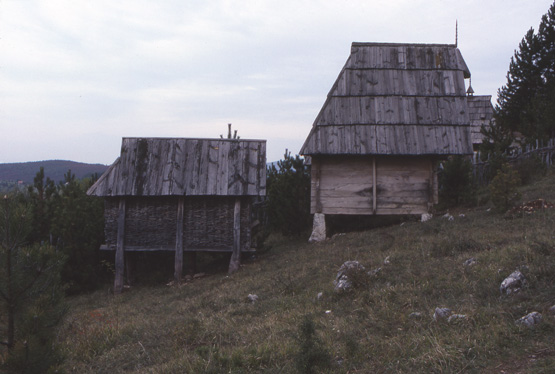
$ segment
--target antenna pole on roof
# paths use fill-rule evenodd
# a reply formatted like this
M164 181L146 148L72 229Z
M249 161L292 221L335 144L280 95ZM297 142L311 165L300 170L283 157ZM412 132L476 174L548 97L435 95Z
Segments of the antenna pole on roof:
M456 20L456 28L455 43L455 47L458 47L458 20Z
M232 135L231 131L231 128L232 124L230 123L228 123L228 134L227 138L230 139L231 139L231 133Z

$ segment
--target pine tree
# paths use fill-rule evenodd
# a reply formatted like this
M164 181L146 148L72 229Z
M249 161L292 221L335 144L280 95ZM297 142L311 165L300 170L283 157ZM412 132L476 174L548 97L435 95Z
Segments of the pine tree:
M521 131L530 125L534 121L534 117L531 111L531 100L541 83L541 74L538 65L539 46L538 39L531 27L519 45L519 49L511 59L508 73L507 74L507 84L498 90L498 97L496 111L497 116L496 121L505 128L514 131Z
M86 191L94 181L90 180L78 181L70 169L64 176L64 181L58 185L58 191L53 202L53 213L51 231L55 239L56 245L67 257L67 262L62 272L62 279L69 284L68 292L73 293L91 290L98 286L99 276L99 248L103 238L104 223L103 218L103 202L99 199L86 195Z
M43 242L50 242L50 230L52 215L52 209L51 205L53 197L56 192L56 187L54 182L49 178L45 178L44 168L40 166L40 170L35 175L33 185L28 187L28 192L32 208L32 225L34 229L31 231L30 241L38 243Z
M267 171L267 194L268 202L267 209L269 222L272 228L286 235L298 235L310 225L310 176L302 158L297 155L294 158L290 153L286 151L283 160L278 161L277 166L271 165Z
M65 260L64 256L49 245L29 244L27 240L32 229L31 222L30 206L21 202L21 199L5 196L0 205L0 308L3 317L0 322L8 324L3 330L6 335L0 343L7 346L9 355L0 369L6 368L13 372L29 373L46 372L49 367L56 364L60 358L53 345L54 329L64 312L63 299L64 291L60 279L60 271Z
M555 98L555 2L542 18L537 35L540 46L538 65L542 75L543 83L539 91L534 98L533 103L538 119L538 130L537 128L538 137L555 137L555 109L553 105Z
M555 100L555 2L542 18L537 34L532 27L525 35L511 60L507 77L507 82L498 92L498 102L496 108L496 120L499 125L507 130L520 132L531 141L535 139L543 139L555 136L555 110L552 105Z

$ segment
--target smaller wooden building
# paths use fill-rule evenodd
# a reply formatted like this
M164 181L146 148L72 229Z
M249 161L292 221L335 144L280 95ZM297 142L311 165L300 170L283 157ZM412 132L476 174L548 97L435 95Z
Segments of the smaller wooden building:
M471 125L471 137L474 151L476 152L483 141L483 135L481 132L482 127L489 128L494 118L493 116L494 112L491 100L491 95L475 95L471 94L467 96L470 125Z
M116 251L116 267L115 292L121 292L123 285L124 253L134 251L175 251L175 277L177 281L181 280L183 265L183 253L203 251L231 252L230 273L238 269L241 253L251 249L251 229L250 212L253 198L265 195L266 171L266 140L222 139L158 138L124 138L122 142L121 155L88 191L88 195L105 197L105 243L100 249Z

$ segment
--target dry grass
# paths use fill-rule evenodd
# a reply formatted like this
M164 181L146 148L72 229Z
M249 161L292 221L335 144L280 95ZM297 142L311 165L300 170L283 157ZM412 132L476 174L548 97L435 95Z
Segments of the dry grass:
M246 262L238 273L231 276L217 272L181 286L147 285L135 288L117 297L104 290L70 300L71 309L60 331L59 341L66 354L65 371L72 373L255 373L295 373L300 351L299 328L307 318L314 322L320 350L327 352L331 360L319 366L317 372L349 373L480 372L511 372L511 368L533 373L555 372L555 352L553 348L555 320L547 311L555 302L555 209L538 212L526 217L508 220L484 207L464 212L466 216L451 221L438 217L426 223L416 222L337 236L323 243L308 245L305 241L271 237L267 242L267 249L253 261ZM351 293L334 294L332 282L339 267L345 260L358 260L368 269L383 268L377 277L361 283ZM539 198L555 202L555 175L551 175L521 190L524 201ZM528 279L528 286L518 294L507 297L500 294L498 285L518 266ZM454 324L433 322L432 315L436 307L447 307L469 318ZM517 327L514 321L532 310L544 314L544 323L534 330ZM462 263L470 257L478 259L474 266L466 267ZM259 295L258 303L248 302L247 294ZM408 317L413 312L422 313L420 318ZM317 301L318 292L323 292L323 297ZM382 264L388 256L390 265Z

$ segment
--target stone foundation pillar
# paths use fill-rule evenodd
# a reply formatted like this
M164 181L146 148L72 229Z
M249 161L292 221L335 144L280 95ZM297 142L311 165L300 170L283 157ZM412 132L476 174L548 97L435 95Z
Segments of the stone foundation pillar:
M326 232L325 215L322 213L316 213L314 214L313 223L313 230L311 235L309 239L309 242L315 242L324 241L326 238Z

